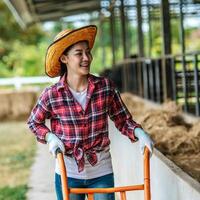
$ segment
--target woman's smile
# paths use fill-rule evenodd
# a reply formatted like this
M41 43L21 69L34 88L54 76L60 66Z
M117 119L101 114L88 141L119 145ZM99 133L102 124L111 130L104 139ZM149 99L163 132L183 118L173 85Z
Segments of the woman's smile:
M89 64L90 66L89 62L83 62L80 64L80 68L81 67L89 68Z

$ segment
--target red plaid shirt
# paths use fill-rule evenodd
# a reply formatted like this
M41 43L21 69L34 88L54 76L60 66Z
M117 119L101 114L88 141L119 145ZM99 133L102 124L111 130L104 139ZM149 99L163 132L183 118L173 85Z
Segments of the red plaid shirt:
M52 132L63 141L66 150L66 154L74 157L77 163L79 171L84 170L84 153L91 165L95 165L97 162L96 152L104 150L110 143L108 135L108 116L114 121L115 125L121 133L129 137L133 141L137 141L133 133L135 128L141 126L134 121L133 122L131 115L122 101L119 93L115 88L113 84L109 79L101 77L97 77L93 75L88 75L88 87L86 104L86 108L84 111L81 106L73 97L65 81L65 76L57 83L45 89L34 108L28 120L29 127L36 136L38 141L46 144L45 137L46 133ZM51 131L45 124L45 119L50 119Z

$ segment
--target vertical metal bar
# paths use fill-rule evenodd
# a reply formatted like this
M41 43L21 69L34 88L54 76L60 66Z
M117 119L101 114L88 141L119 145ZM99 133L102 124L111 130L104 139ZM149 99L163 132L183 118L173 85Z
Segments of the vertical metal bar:
M173 98L172 95L173 94L172 91L173 90L172 87L172 79L171 74L172 76L172 70L171 63L170 63L168 58L167 57L163 57L162 60L162 78L163 94L164 100L168 99L172 99Z
M162 57L161 60L161 64L160 62L161 66L161 70L162 84L163 97L162 97L164 101L168 98L167 95L167 79L166 68L166 64L165 57Z
M124 8L124 0L121 0L121 4L120 9L121 13L120 18L121 16L122 31L122 35L123 51L123 55L124 59L127 58L127 54L126 39L126 28L125 23ZM127 77L127 69L126 62L123 66L123 91L127 91L128 86Z
M111 39L112 55L112 66L114 67L116 62L115 53L115 19L114 12L115 0L113 2L113 0L111 1L110 10L110 27Z
M163 46L163 55L171 54L171 39L170 22L170 16L169 5L169 1L167 0L161 0L161 16L162 14L161 21L162 30Z
M126 58L128 57L127 53L126 38L127 40L126 35L126 23L124 9L124 0L121 0L120 13L121 13L120 18L121 16L120 20L121 18L122 32L122 36L123 52L123 57Z
M172 91L173 95L172 96L174 101L178 100L177 99L176 83L176 72L175 59L173 56L170 61L171 61L171 65L172 71L171 69L172 75Z
M162 81L163 85L162 83L163 89L162 87L163 95L163 100L169 99L168 98L168 92L167 87L168 89L167 79L168 77L166 71L167 66L166 65L166 61L164 56L161 60L161 65L162 77Z
M188 106L189 108L188 103L188 92L187 81L186 74L187 76L186 71L186 64L185 57L186 56L182 55L182 84L183 88L184 104L184 111L187 112L188 112Z
M93 193L89 193L88 196L88 200L94 200L94 194Z
M162 30L163 46L162 51L164 56L171 54L171 39L170 20L170 13L169 0L161 0L161 15L162 13L161 22ZM166 57L162 59L162 74L163 82L162 80L163 86L163 90L164 100L166 99L170 99L172 98L172 94L171 75L171 67Z
M152 34L151 19L150 5L151 6L149 3L149 0L147 0L147 5L148 19L149 30L148 33L148 41L149 45L148 50L148 56L151 57L152 42Z
M138 95L140 95L140 89L141 85L139 88L139 82L140 78L137 76L139 75L138 70L138 61L135 61L134 66L134 78L135 82L134 80L135 84L135 87L134 85L135 91Z
M143 67L143 84L144 90L143 88L144 92L144 98L148 99L149 98L148 91L148 76L147 65L144 60L142 65Z
M156 84L156 98L157 102L161 103L161 84L160 69L160 62L159 64L160 60L158 59L156 60L155 61L155 76L156 82L155 80Z
M120 199L122 200L126 200L126 193L124 192L120 192Z
M145 147L144 160L144 199L147 200L151 200L151 196L150 181L150 166L149 151L147 147Z
M185 52L185 40L184 27L183 23L184 19L183 8L183 1L181 0L179 0L179 4L180 16L180 32L181 46L182 54L186 53ZM182 56L183 73L183 77L182 82L183 80L183 85L184 101L184 111L187 112L188 110L188 103L187 98L188 94L186 80L186 67L185 58L186 57Z
M139 57L144 57L144 40L142 28L142 22L143 24L141 9L141 1L139 0L136 1L137 3L136 7L137 11L137 34L138 40L137 38L138 44L138 53ZM144 77L144 65L143 60L140 60L140 62L138 62L138 83L140 96L143 97L145 96L145 85L146 85Z
M181 0L179 0L179 4L180 18L180 34L181 46L182 54L186 53L185 52L185 37L184 26L183 22L184 20L183 5L183 1Z
M137 81L136 70L136 66L135 62L131 62L129 65L130 69L129 68L130 72L130 79L129 80L130 88L129 88L131 92L135 93L135 95L137 91L136 87L137 89Z
M124 92L128 90L128 78L127 67L127 63L124 63L122 66L122 89Z
M137 0L137 25L138 35L137 33L138 39L138 51L139 57L144 57L144 40L142 28L142 20L143 22L142 18L141 5L141 0Z
M144 88L143 72L143 66L142 62L144 61L139 60L141 61L137 60L137 77L138 83L137 81L138 86L137 86L139 90L139 94L137 95L141 95L139 96L144 97L144 91L143 86Z
M150 92L149 90L150 94L150 98L152 101L155 100L155 96L154 93L155 95L154 88L154 73L153 66L154 68L153 64L153 60L151 58L149 65L149 88Z
M182 68L180 72L180 70L177 70L175 75L176 79L176 89L177 93L176 96L177 100L181 98L184 98L182 97L184 96L179 93L183 90L182 87L182 81L183 83L182 78ZM176 66L176 62L178 64L182 62L177 58L176 57L175 64Z
M193 60L194 64L194 83L196 98L195 112L197 116L200 116L200 109L199 94L199 77L198 62L198 57L195 53L194 58L194 62Z
M127 63L126 66L126 73L127 73L126 77L127 81L126 79L127 83L127 91L130 91L131 87L131 78L132 76L130 66L131 68L130 63Z
M139 79L138 74L139 76L138 69L138 61L135 60L133 64L133 80L134 78L133 83L134 85L133 86L134 90L133 90L135 94L140 95L139 86Z

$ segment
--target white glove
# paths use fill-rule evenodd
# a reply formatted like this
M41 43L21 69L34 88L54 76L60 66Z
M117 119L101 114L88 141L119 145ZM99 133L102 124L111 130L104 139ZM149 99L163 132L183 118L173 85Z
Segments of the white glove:
M140 148L142 154L144 154L144 150L146 145L147 147L148 148L150 152L150 156L152 155L153 151L154 142L152 140L148 134L144 132L144 130L140 128L136 128L134 131L135 135L139 140Z
M55 158L56 156L56 151L59 147L60 149L64 154L65 148L63 142L54 134L50 132L46 134L45 139L49 145L49 151Z

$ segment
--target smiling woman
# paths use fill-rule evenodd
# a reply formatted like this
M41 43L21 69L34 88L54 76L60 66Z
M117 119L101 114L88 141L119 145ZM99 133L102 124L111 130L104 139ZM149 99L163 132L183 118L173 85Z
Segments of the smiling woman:
M67 49L67 54L63 53L60 59L62 63L64 63L66 66L68 76L67 78L67 82L69 86L69 87L78 92L80 92L86 89L88 84L87 83L87 76L90 71L90 65L92 61L92 56L90 52L90 49L88 45L88 42L84 41L82 41L75 44L69 49ZM81 83L77 84L79 80L80 82ZM85 78L81 78L84 77L85 75Z
M31 136L28 132L25 122L0 122L0 129L1 130L0 137L0 170L1 174L0 183L0 200L10 199L15 200L25 200L25 195L26 195L28 179L31 165L32 165L36 147L34 141Z
M64 161L67 167L68 178L70 178L69 187L99 188L114 187L114 179L110 151L110 142L108 126L108 117L112 120L119 131L133 142L139 140L142 154L146 145L152 154L153 148L153 142L146 132L132 118L128 110L121 99L120 94L111 80L107 78L96 76L90 73L90 65L92 61L92 56L91 51L93 47L97 31L97 27L94 25L87 26L72 30L64 30L57 34L54 40L50 45L47 50L45 61L45 69L48 76L53 77L60 76L60 80L55 84L48 87L43 91L32 111L28 120L28 124L30 129L35 135L38 141L44 143L48 143L50 152L54 157L58 148L64 153ZM56 159L55 176L55 188L58 200L63 200L60 179L60 169ZM110 194L95 194L95 199L115 200L114 192ZM70 194L70 198L75 199L84 200L86 194ZM50 119L50 128L44 123L46 119ZM65 68L66 72L62 74L61 65Z

